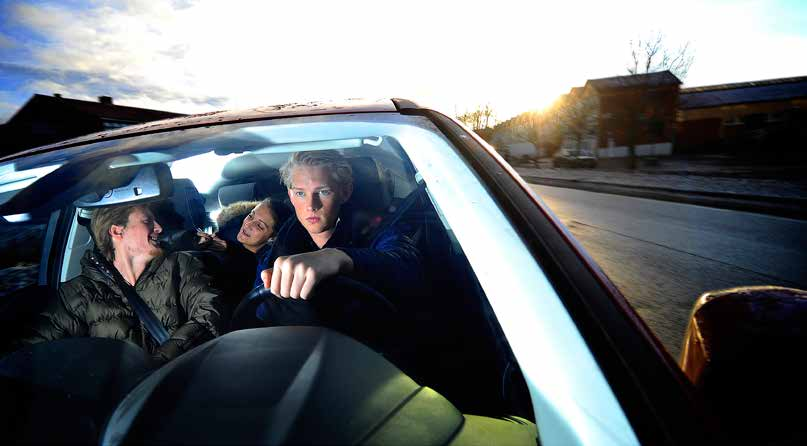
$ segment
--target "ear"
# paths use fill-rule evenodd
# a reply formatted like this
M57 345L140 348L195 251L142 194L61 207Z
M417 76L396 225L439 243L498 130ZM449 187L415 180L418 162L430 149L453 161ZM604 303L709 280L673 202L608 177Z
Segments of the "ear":
M113 241L114 240L118 240L122 239L122 237L125 227L120 225L111 225L108 231Z

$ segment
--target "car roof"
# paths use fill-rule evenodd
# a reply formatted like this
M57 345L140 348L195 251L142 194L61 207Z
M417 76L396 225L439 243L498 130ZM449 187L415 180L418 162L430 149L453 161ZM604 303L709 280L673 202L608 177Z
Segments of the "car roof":
M182 129L207 126L211 125L300 116L389 112L397 112L403 109L421 108L415 103L405 99L392 98L372 101L361 99L350 99L342 101L316 101L301 103L293 103L265 106L242 110L223 110L179 117L143 123L112 130L98 132L19 152L0 158L0 162L54 150L106 140L159 132L171 129Z

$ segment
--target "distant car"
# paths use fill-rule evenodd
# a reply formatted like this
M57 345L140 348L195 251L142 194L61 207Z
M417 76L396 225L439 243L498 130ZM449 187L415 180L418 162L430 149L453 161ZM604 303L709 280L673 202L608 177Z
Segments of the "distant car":
M0 160L0 319L0 390L4 416L0 436L11 442L271 444L514 444L575 445L692 444L746 440L766 431L765 423L712 423L708 382L721 382L702 349L700 312L692 317L688 362L683 372L605 275L517 173L479 137L449 117L403 99L376 102L289 104L235 112L210 113L127 127L38 148ZM197 230L231 201L288 197L277 170L295 151L339 150L350 162L354 173L353 207L372 223L366 230L398 223L418 245L425 271L423 291L392 302L399 324L380 330L390 348L372 349L347 336L323 327L272 327L232 332L199 346L155 371L137 346L110 339L72 338L19 347L17 337L39 319L46 303L59 298L58 286L81 273L80 258L94 245L86 226L92 208L125 203L163 203L180 216L172 229L159 213L165 230ZM763 419L757 412L778 413L774 403L742 412ZM796 398L804 374L789 377ZM732 295L728 293L700 307L713 309ZM748 382L730 395L740 396L761 382ZM727 369L740 382L745 363ZM732 337L719 337L721 348L730 347ZM778 295L787 304L800 296ZM745 296L763 295L766 290L751 290ZM766 440L787 431L779 426Z
M577 155L559 155L553 159L553 167L560 168L595 168L597 165L597 159L591 156Z

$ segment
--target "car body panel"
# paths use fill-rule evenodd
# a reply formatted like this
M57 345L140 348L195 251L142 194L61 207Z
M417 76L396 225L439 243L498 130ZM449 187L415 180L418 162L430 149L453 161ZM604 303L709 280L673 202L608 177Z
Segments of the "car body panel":
M252 108L252 109L231 111L225 110L192 115L144 123L113 130L99 132L12 154L0 159L0 163L16 158L27 156L59 148L64 148L106 140L118 139L137 135L160 132L172 129L184 129L226 123L244 122L285 117L356 113L396 112L396 108L391 100L383 100L371 101L356 99L339 102L324 102L318 101L303 103L292 103Z

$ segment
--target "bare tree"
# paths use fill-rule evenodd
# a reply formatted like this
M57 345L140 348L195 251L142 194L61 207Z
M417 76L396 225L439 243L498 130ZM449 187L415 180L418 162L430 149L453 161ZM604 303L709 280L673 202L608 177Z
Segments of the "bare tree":
M531 111L525 112L505 121L498 123L494 129L494 138L499 146L503 146L515 142L530 142L537 150L544 150L548 156L554 156L562 146L571 153L579 153L583 150L585 142L595 135L597 117L596 98L589 95L583 95L581 91L575 91L558 99L548 108L542 111Z
M483 105L479 105L472 111L467 111L464 113L457 116L457 119L462 122L476 132L488 128L494 123L495 117L493 109L489 103Z
M694 56L689 41L676 47L670 46L662 32L656 32L643 37L630 41L631 59L626 69L630 75L646 74L664 71L669 71L680 80L685 79L694 60ZM615 112L611 119L612 124L617 125L623 128L629 155L629 167L634 170L638 165L636 150L637 142L642 134L646 133L648 129L658 125L659 119L652 111L656 109L657 95L658 86L653 86L648 82L642 81L632 88L629 99L623 100L621 108Z
M660 32L630 41L631 53L631 62L627 69L629 74L636 74L649 73L668 70L682 80L685 79L694 60L694 56L688 42L676 48L667 48L664 34Z
M582 90L574 91L562 97L557 101L552 110L557 127L557 132L561 139L561 147L573 154L580 155L585 142L595 136L597 127L597 103L595 97Z
M498 147L505 159L509 159L510 154L507 145L515 143L520 143L529 142L536 150L539 154L542 146L542 131L541 127L543 122L541 112L537 111L527 111L513 117L505 121L496 123L492 133L492 138L495 142L494 146ZM535 158L535 156L522 154L522 158Z
M513 134L519 139L531 143L537 149L541 144L541 131L542 117L539 112L531 111L517 115L513 120Z

